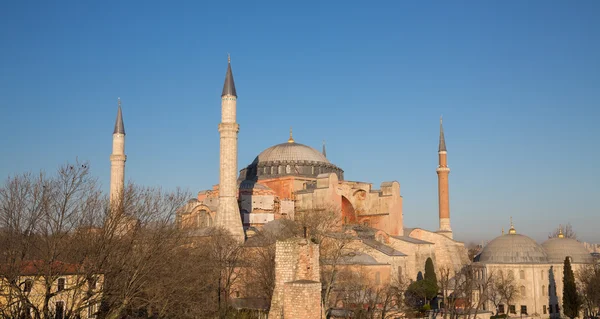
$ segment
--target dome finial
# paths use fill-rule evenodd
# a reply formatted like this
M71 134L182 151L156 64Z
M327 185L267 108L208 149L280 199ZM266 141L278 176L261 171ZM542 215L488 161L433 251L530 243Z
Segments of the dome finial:
M516 234L516 229L514 227L512 217L511 215L510 219L510 223L511 225L509 230L509 234Z
M559 229L558 238L564 238L564 235L562 229L562 225L559 225Z
M292 134L292 127L290 127L290 129L288 143L294 143L294 140Z
M504 235L505 234L504 227L502 227L502 235Z
M232 63L231 62L230 54L228 52L228 64Z

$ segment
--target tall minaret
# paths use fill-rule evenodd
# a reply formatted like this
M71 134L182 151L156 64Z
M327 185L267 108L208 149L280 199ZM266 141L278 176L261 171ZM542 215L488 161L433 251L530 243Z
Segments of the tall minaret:
M439 207L439 231L448 237L452 238L452 232L450 224L449 195L448 177L450 170L447 164L447 152L442 123L442 119L440 116L440 135L438 152L439 158L439 165L436 171L438 175L438 185Z
M122 200L123 195L125 172L125 164L126 160L125 149L125 131L123 121L120 97L118 100L118 110L113 135L113 149L110 158L111 164L110 187L110 201L111 205L120 205Z
M222 109L222 117L221 122L218 127L220 134L220 170L219 193L219 204L218 211L216 215L216 226L225 228L239 241L243 241L245 237L240 214L237 198L237 138L239 130L239 126L236 122L236 104L237 96L229 56L228 59L228 66L221 99Z

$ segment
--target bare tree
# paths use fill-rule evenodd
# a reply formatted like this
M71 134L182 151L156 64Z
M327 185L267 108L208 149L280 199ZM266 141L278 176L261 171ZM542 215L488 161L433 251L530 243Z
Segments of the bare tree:
M577 271L576 276L578 283L578 291L583 300L583 305L589 315L595 314L600 308L600 265L596 264L592 265L587 265Z
M553 231L549 233L548 238L557 238L562 231L564 238L568 238L577 239L577 235L572 226L569 222L563 228L560 224L559 227Z
M508 315L510 315L510 306L515 300L519 298L520 294L515 277L512 271L506 271L498 270L495 274L491 287L488 300L491 300L497 308L500 304L504 304L508 307L505 310Z
M58 308L51 303L59 294L66 303L60 310L68 317L77 315L98 301L100 295L96 289L89 289L89 279L101 273L96 264L91 262L90 250L82 244L85 236L76 231L90 223L99 222L104 211L103 200L95 179L90 177L88 164L78 162L60 167L55 176L47 177L43 172L38 175L26 174L9 178L0 190L0 224L5 252L0 258L2 280L7 286L1 293L9 295L9 311L27 315L31 314L35 318L52 318Z

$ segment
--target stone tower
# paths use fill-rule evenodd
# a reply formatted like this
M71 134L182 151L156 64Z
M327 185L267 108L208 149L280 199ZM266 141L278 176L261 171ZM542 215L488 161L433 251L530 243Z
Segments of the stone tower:
M447 152L443 128L442 122L442 118L440 118L440 133L438 153L439 159L439 165L436 170L438 177L439 214L439 232L450 238L453 236L450 224L449 195L449 190L448 177L450 170L447 164Z
M229 56L228 59L228 66L221 98L222 112L221 122L218 127L220 134L220 169L219 192L219 204L216 216L216 227L222 227L230 232L238 241L243 241L245 237L240 214L237 197L237 146L239 126L236 122L236 104L237 96Z
M118 102L118 111L114 128L113 137L113 144L112 153L110 157L111 164L110 181L110 201L111 205L120 205L122 200L125 180L125 164L126 160L125 149L125 131L123 121L121 105L121 101L119 97Z

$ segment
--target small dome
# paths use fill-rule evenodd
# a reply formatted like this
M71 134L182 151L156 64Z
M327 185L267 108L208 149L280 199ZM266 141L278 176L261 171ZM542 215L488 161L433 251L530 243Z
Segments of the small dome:
M550 238L541 245L545 250L548 256L549 262L554 263L563 263L567 256L571 257L571 263L593 263L594 261L592 256L582 244L575 239L567 238Z
M500 236L496 238L487 244L479 256L479 262L486 263L513 264L528 264L547 263L548 261L547 255L542 246L529 237L519 234L513 233Z
M313 148L303 144L292 142L288 142L275 145L266 149L258 155L255 161L258 163L263 163L279 161L280 162L298 162L302 161L326 163L330 163L326 157L319 151Z

